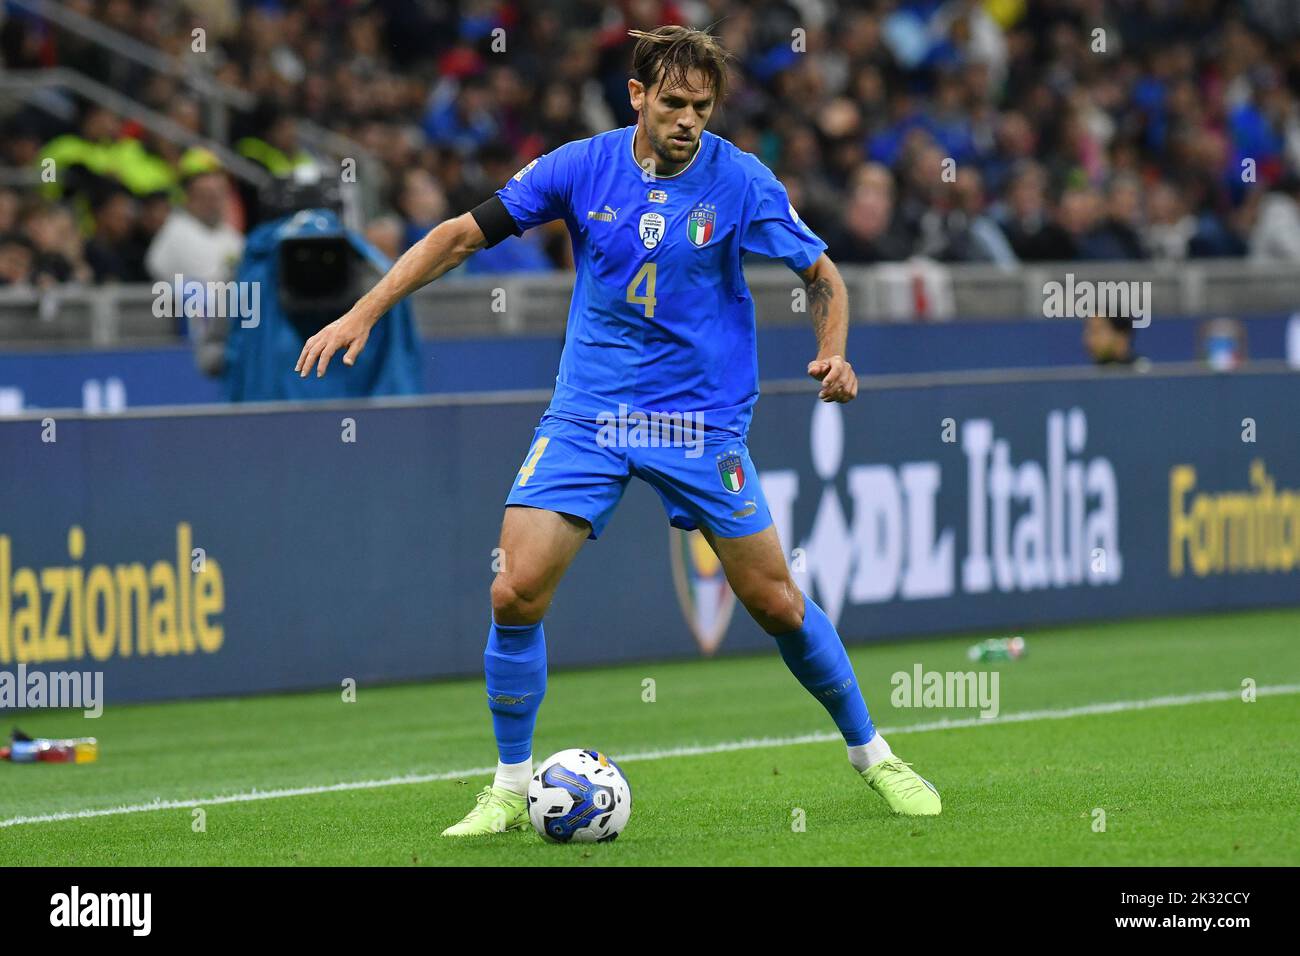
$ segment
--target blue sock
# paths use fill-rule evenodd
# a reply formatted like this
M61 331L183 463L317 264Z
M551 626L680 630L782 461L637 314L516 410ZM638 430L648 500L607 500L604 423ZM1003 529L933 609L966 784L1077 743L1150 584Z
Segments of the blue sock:
M525 761L532 753L532 738L537 714L546 691L546 656L544 632L541 621L533 625L505 626L493 622L490 628L484 658L487 694L501 763L514 763Z
M786 665L803 686L826 708L849 746L865 745L876 733L843 643L833 625L822 610L805 594L805 609L803 625L800 629L774 637Z

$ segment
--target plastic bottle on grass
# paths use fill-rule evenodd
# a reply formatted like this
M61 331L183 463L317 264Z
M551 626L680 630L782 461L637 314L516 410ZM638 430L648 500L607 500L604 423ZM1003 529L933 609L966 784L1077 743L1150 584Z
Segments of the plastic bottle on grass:
M54 763L85 763L97 761L98 756L98 741L93 737L52 739L48 738L29 738L20 731L15 731L10 746L0 749L0 758L15 763L49 762Z
M1018 636L1007 638L989 639L972 646L968 650L968 656L971 661L982 662L992 662L1016 660L1024 656L1026 652L1026 646L1023 637Z

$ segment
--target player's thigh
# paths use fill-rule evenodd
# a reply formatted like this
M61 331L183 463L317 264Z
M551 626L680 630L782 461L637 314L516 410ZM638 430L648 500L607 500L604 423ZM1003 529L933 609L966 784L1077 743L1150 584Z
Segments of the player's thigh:
M770 525L762 531L739 537L722 537L707 528L700 528L720 560L729 584L739 600L769 633L783 633L801 627L804 609L802 593L792 578L775 526Z
M533 440L506 499L507 506L523 506L584 519L590 539L598 538L619 503L629 478L629 466L623 449L601 442L601 431L594 426L563 420L546 415L535 431Z
M702 446L643 448L632 451L636 475L651 485L659 496L672 526L688 530L705 527L719 537L734 538L748 537L770 526L772 519L756 470L743 440L734 436L708 437Z
M532 623L528 620L507 620L502 618L515 617L530 618L548 605L562 577L590 533L590 525L580 517L534 507L510 506L505 509L497 554L498 573L492 588L493 605L501 624Z

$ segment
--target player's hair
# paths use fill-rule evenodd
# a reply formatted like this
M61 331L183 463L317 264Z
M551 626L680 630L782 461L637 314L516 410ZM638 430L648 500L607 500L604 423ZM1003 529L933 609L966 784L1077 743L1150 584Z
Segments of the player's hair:
M1131 340L1135 337L1135 330L1132 318L1100 316L1099 315L1095 317L1103 318L1114 331L1124 335Z
M727 65L729 55L712 35L704 31L674 25L660 27L651 31L629 30L627 34L637 40L633 54L633 76L648 90L660 79L667 88L680 87L693 90L688 81L689 70L699 69L708 77L715 104L723 99L727 88Z

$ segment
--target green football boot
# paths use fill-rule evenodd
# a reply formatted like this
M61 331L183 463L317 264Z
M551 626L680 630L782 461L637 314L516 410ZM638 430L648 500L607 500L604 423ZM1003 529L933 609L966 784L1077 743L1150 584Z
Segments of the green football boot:
M910 765L894 755L861 772L864 781L884 799L894 813L912 816L931 816L941 814L941 800L934 786L911 769Z
M441 835L445 837L476 836L504 832L523 828L531 824L526 797L503 788L488 785L477 795L475 807L459 822L445 829Z

